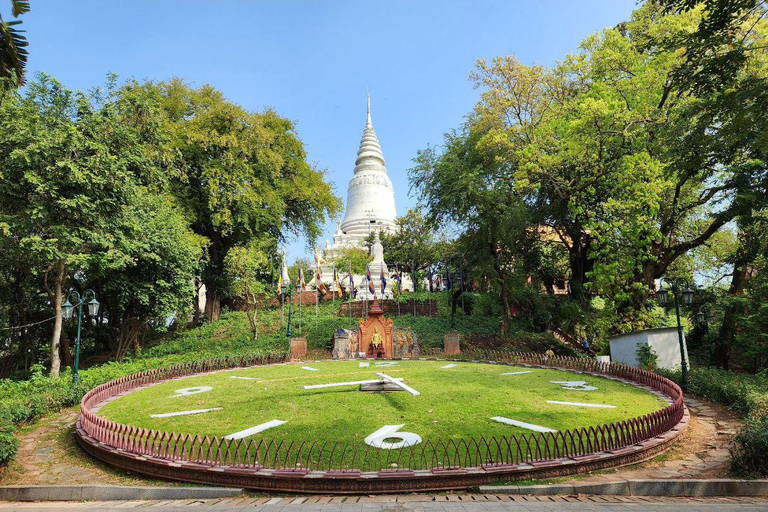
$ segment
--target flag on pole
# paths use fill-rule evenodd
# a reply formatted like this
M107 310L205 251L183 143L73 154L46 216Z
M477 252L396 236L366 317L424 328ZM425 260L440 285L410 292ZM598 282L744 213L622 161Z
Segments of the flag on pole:
M401 293L402 289L402 285L401 283L402 279L401 274L399 270L399 267L396 263L395 275L395 279L397 283L397 290L398 294Z
M356 290L354 282L351 264L350 262L349 269L349 277L350 297L354 298L356 294Z
M367 265L366 267L366 276L368 283L368 288L369 292L375 296L375 287L373 283L373 279L371 274L370 269Z
M434 291L433 286L433 273L432 266L430 265L427 270L427 275L429 286L429 292L433 292Z
M278 282L277 293L279 295L285 292L285 287L290 286L290 278L289 278L287 265L285 255L283 255L282 261L282 265L280 275Z
M452 286L450 274L450 270L447 264L446 265L445 286L446 290L451 290Z
M334 265L334 283L336 288L336 292L334 293L337 293L340 298L343 294L341 283L339 279L337 271Z
M327 290L322 280L322 275L319 266L316 269L316 274L315 278L316 282L316 287L324 296L327 292Z
M382 264L380 273L381 291L382 296L384 295L387 284L387 280L385 275L384 268L383 264Z
M305 278L303 270L303 267L300 267L299 272L299 281L300 289L302 292L306 290L306 285Z

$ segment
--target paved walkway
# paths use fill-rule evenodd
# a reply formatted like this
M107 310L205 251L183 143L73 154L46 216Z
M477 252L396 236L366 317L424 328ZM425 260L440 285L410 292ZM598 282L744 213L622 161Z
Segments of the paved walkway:
M0 503L0 511L20 510L25 512L58 510L77 511L90 511L120 509L171 511L205 510L231 512L379 512L479 512L483 511L500 512L550 512L554 511L593 512L639 511L646 512L723 512L728 511L751 512L765 512L768 508L768 499L752 498L673 498L562 496L532 496L454 495L436 496L415 495L363 497L335 497L321 496L305 497L220 499L208 500L100 502Z

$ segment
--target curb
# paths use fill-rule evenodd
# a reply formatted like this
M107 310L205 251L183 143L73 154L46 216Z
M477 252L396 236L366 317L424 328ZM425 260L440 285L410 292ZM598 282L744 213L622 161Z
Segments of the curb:
M696 497L715 496L746 496L753 497L768 496L768 479L758 480L715 479L708 480L697 479L673 479L668 480L625 480L600 483L584 483L523 486L512 485L494 486L479 486L480 493L496 494L535 495L572 495L576 494L595 495L656 496Z
M39 485L21 486L0 486L0 501L84 501L155 500L200 499L221 498L239 496L244 489L216 487L172 487L99 485Z

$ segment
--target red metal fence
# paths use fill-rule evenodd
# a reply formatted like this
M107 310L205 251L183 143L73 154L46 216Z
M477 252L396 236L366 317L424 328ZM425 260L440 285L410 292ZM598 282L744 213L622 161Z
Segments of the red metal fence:
M228 440L212 436L172 433L116 423L97 416L93 408L111 397L139 387L174 378L224 369L285 362L285 356L241 357L180 365L135 374L106 383L91 390L82 398L81 429L99 442L123 451L174 461L180 460L208 466L224 466L256 469L341 471L350 472L385 470L393 471L505 466L513 464L532 463L567 457L576 458L598 452L614 452L654 438L673 428L684 416L684 407L681 390L675 383L654 373L625 366L583 359L558 357L550 358L536 354L496 351L461 355L462 360L551 367L624 379L657 391L670 398L672 403L663 409L647 415L605 425L553 432L458 440L430 440L402 449L386 450L360 445L315 441L269 441L254 439Z

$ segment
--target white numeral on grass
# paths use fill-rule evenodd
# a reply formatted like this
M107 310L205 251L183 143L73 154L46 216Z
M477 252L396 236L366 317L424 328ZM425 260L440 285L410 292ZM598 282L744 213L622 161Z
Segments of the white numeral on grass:
M449 369L457 366L457 364L448 364L446 365L441 367L441 369Z
M547 400L547 403L559 405L563 405L583 407L598 408L617 408L613 405L595 404L582 403L570 402Z
M262 379L257 377L237 376L230 376L231 379L250 380L260 380Z
M402 424L400 425L386 425L364 439L365 443L376 448L387 449L397 449L414 445L419 443L423 440L419 435L409 432L397 432L406 425ZM386 441L389 439L401 439L397 442Z
M567 390L586 391L593 391L599 388L592 386L586 384L586 381L549 381L554 384L558 384L562 386Z
M370 363L368 362L360 362L359 365L359 367L369 367L370 365Z
M319 371L318 369L308 366L302 366L301 368L305 370L312 371Z
M180 389L175 390L176 395L171 395L171 398L178 397L187 396L205 392L212 390L213 388L209 386L198 386L196 387L192 387Z
M515 372L511 372L503 373L500 375L515 375L528 374L533 373L530 371L519 371Z
M237 439L241 439L262 432L266 430L286 423L286 421L278 420L273 420L238 432L225 436L224 439L230 440Z
M556 430L541 426L520 421L504 417L492 417L491 420L526 429L538 432L556 432Z
M385 367L389 367L396 366L398 363L394 361L391 361L387 362L377 362L376 361L375 366L380 368Z
M155 414L150 415L153 418L165 418L170 417L191 415L200 414L209 412L213 411L222 410L221 406L214 408L195 410L184 411L167 413Z

